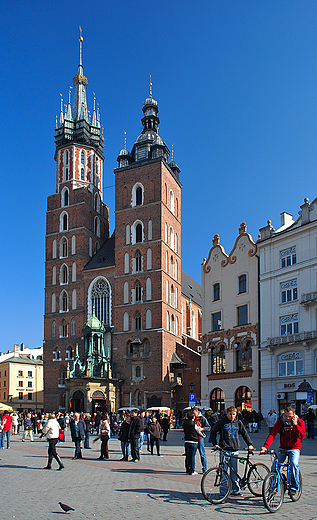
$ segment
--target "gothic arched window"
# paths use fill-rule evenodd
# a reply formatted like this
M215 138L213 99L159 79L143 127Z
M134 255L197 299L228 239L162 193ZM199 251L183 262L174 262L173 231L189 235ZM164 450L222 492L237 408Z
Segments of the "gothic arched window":
M141 330L141 316L139 312L138 311L135 315L135 330L137 331Z
M142 290L141 285L139 281L137 281L135 285L135 301L137 302L141 302Z
M136 242L138 243L142 242L142 226L141 224L137 224L136 229Z
M102 278L98 278L94 283L91 292L91 313L94 307L96 316L99 320L105 324L110 324L110 288L108 282Z
M142 205L142 189L139 185L136 190L136 205Z
M135 271L137 272L141 272L142 268L142 259L141 254L139 250L137 250L135 254Z

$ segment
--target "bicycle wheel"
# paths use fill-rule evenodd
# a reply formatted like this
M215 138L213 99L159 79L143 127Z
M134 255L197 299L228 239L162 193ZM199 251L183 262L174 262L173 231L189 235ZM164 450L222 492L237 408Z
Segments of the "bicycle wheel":
M213 504L219 504L225 501L230 494L232 487L231 479L226 471L221 467L214 467L207 470L204 474L201 481L201 490L203 495L206 500Z
M290 494L290 497L292 501L298 501L300 499L302 492L302 477L300 471L299 473L299 488L296 492L295 494Z
M262 487L264 479L270 471L268 467L265 464L259 463L253 465L250 469L247 476L247 484L250 491L253 495L258 496L262 496Z
M284 486L282 481L277 473L270 472L265 478L263 482L262 492L263 500L265 506L269 511L273 513L277 511L281 506L283 501L284 495Z

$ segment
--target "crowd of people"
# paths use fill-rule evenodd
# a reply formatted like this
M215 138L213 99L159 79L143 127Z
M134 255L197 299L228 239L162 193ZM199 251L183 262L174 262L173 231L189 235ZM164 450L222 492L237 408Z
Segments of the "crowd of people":
M54 458L58 464L58 470L62 470L64 465L56 450L57 442L65 442L65 431L69 430L75 450L73 459L83 459L82 448L90 449L90 436L95 434L94 442L100 441L100 453L99 460L109 459L108 443L111 436L117 434L121 443L122 461L138 462L144 446L154 456L154 445L157 456L161 456L161 442L166 442L170 425L170 416L157 412L141 411L135 409L116 414L96 412L92 417L89 413L55 413L38 415L29 413L24 414L6 411L0 415L0 447L10 449L10 435L18 435L23 425L22 443L29 438L31 442L35 442L34 435L45 436L48 442L48 460L45 469L51 469ZM203 473L207 470L207 461L204 441L209 430L209 441L217 448L222 448L221 457L225 457L231 467L236 470L239 456L239 436L242 436L250 451L254 450L249 434L257 432L261 426L262 414L241 411L232 406L225 411L203 415L198 407L194 407L182 414L176 416L176 425L182 428L184 433L185 459L185 470L188 475L195 475L195 457L198 449ZM266 453L276 435L280 435L279 461L284 462L287 453L290 457L291 471L291 493L295 493L298 488L299 459L302 440L306 434L305 421L296 415L294 408L289 405L279 419L275 411L271 409L266 416L266 424L269 430L269 434L259 453ZM316 416L313 410L309 409L304 417L307 425L307 437L313 439ZM232 472L232 494L240 494L237 476Z

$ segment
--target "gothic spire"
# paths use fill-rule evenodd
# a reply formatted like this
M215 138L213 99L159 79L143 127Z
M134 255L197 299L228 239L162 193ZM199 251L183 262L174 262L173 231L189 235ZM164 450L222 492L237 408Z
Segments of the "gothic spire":
M85 77L83 73L82 52L82 46L83 40L81 26L80 29L80 38L79 36L80 50L78 72L73 79L73 83L75 87L75 93L73 109L73 120L85 119L88 121L87 101L86 96L86 87L88 83L87 77Z

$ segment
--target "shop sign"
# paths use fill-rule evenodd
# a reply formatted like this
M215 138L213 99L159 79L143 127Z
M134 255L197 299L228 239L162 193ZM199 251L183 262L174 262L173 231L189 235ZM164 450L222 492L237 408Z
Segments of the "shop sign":
M293 388L295 387L295 383L294 382L292 383L284 383L284 388Z
M286 361L298 359L301 359L302 357L299 352L290 352L288 353L282 354L280 357L280 361Z

